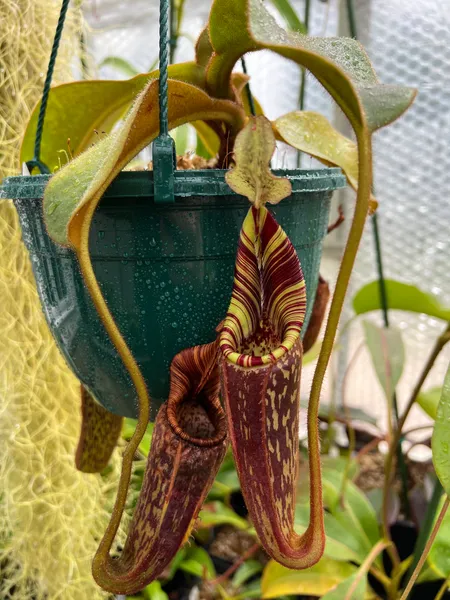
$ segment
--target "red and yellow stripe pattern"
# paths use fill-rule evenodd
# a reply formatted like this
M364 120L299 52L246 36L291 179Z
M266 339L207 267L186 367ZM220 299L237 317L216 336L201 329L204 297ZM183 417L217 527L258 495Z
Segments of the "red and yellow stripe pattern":
M241 228L235 271L233 292L227 315L220 334L220 349L224 357L231 362L238 365L248 367L274 363L293 347L299 338L306 311L306 288L299 260L294 248L286 234L265 207L258 209L253 207L249 211Z

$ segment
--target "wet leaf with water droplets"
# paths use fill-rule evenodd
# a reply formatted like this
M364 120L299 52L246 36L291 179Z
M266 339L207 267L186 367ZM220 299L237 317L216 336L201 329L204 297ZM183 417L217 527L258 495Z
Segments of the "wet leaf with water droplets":
M268 49L296 62L310 71L332 96L356 128L363 126L373 131L388 124L397 118L409 107L416 94L414 89L392 85L380 85L365 50L358 41L348 38L319 38L286 31L279 26L260 0L215 0L210 14L209 31L211 44L215 51L208 65L206 73L208 88L218 95L230 96L229 84L231 71L241 56L250 51Z
M275 149L275 139L270 122L263 115L250 119L248 123L236 138L234 153L235 167L226 174L226 180L229 186L237 193L247 197L258 209L268 203L275 204L291 194L292 189L290 183L287 179L274 176L270 169L270 161Z
M318 113L307 111L295 111L278 118L273 124L276 132L282 140L291 146L315 157L328 166L338 166L343 170L348 182L354 190L357 190L358 180L358 153L357 144L337 131L324 116ZM373 209L378 204L373 196L371 200Z

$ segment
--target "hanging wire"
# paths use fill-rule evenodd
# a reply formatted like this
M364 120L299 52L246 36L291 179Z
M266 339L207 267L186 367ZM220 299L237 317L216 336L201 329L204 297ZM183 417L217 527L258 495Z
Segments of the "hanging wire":
M248 100L250 109L252 116L255 116L256 114L254 101L249 82L247 82L245 87ZM241 63L244 74L248 75L247 74L247 71L246 62L244 57L241 58Z
M388 297L384 272L378 217L377 213L374 213L371 218L374 239L379 291L384 324L385 328L389 328L389 312ZM408 471L402 449L402 442L404 438L401 436L397 449L397 457L402 483L402 497L406 518L411 518L411 511L408 494ZM356 19L353 0L347 0L347 10L350 35L353 39L358 39ZM395 421L398 425L399 417L399 412L396 392L395 389L392 397L394 410Z
M59 45L70 0L63 0L57 25L51 52L46 76L44 84L42 97L37 124L33 159L26 163L30 173L36 167L40 170L41 174L49 174L50 170L40 159L41 146L45 117L50 89Z
M303 66L301 69L300 94L299 92L299 107L300 111L304 110L305 99L306 83L306 70ZM310 0L305 0L304 15L304 24L307 35L309 31L310 11ZM302 156L302 152L298 150L297 155L297 168L300 168L301 164Z
M160 0L160 11L159 34L160 38L159 57L159 117L160 131L159 135L167 138L169 129L168 124L168 68L170 57L170 7L169 0Z

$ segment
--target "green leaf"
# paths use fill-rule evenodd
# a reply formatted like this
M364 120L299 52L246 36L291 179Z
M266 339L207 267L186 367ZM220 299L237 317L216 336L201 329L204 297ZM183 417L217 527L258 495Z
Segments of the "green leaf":
M338 520L331 514L327 512L324 515L325 531L326 537L324 555L329 558L339 561L351 561L359 564L363 562L366 556L367 552L366 548L354 534L351 518ZM295 528L298 533L303 533L309 525L309 505L304 504L296 505L295 520Z
M435 421L436 417L438 406L442 393L442 387L435 387L425 391L421 391L417 397L416 401L423 410Z
M392 327L388 328L379 327L368 321L364 321L363 325L366 343L371 356L373 365L378 379L384 391L386 398L391 402L395 389L401 377L403 370L405 358L404 347L402 337L400 331Z
M337 131L324 116L318 113L306 111L295 111L278 118L273 124L281 139L291 146L315 157L328 166L337 166L341 168L352 188L357 190L358 180L358 151L357 144ZM372 197L372 203L376 204L376 200Z
M441 397L438 405L434 429L432 439L432 445L433 461L436 473L447 495L450 496L450 365L449 367L443 385ZM450 573L450 569L446 573Z
M295 10L292 6L289 0L272 0L272 3L275 7L286 23L287 27L291 30L299 33L306 34L307 32L305 24L299 19Z
M322 342L323 341L319 340L314 343L314 345L304 354L302 362L303 366L304 366L313 362L317 359L320 353L322 345Z
M103 139L112 128L125 114L138 94L145 88L149 81L158 77L158 70L153 72L139 75L128 80L116 81L82 81L65 84L52 88L49 96L41 148L41 159L52 171L59 166L62 150L75 156L87 148L93 143ZM204 68L192 62L169 66L169 78L176 80L183 81L204 89ZM20 164L33 158L37 121L40 103L38 103L32 113L23 139L20 157ZM70 138L70 149L67 145Z
M235 192L246 197L254 204L256 208L260 208L267 203L275 204L291 194L292 190L291 184L287 179L274 176L270 168L270 163L276 144L275 139L270 122L263 116L250 118L248 123L237 136L234 148L234 156L235 166L227 172L225 177L228 184Z
M160 582L156 580L147 586L143 591L143 595L146 600L169 600L169 596L162 590Z
M433 570L442 578L447 578L450 573L450 511L447 510L432 546L428 558L428 563ZM443 506L445 499L445 495L444 493L441 502L436 512L436 518L437 518Z
M159 85L157 80L151 80L136 102L119 130L105 137L91 148L76 158L50 179L45 192L43 204L46 226L51 237L58 243L75 248L79 247L81 231L85 218L92 218L92 214L104 191L124 166L156 137L159 131L158 91ZM170 80L168 85L171 98L169 105L169 123L171 128L202 118L228 122L232 127L242 123L244 117L243 111L232 102L214 99L198 88L180 81Z
M118 56L108 56L100 63L99 68L106 67L106 66L111 67L121 72L128 77L134 77L139 75L139 71L128 61Z
M188 550L188 546L184 545L177 553L174 558L171 562L169 566L169 574L165 577L164 581L171 581L180 567L181 564L186 557Z
M330 590L323 596L321 600L347 600L347 595L355 580L359 573L355 573L335 586L334 588ZM367 577L363 576L359 581L349 600L361 600L366 596L367 582Z
M171 136L174 140L177 155L184 155L188 151L189 137L189 124L185 124L175 129L171 132Z
M143 437L139 445L139 449L142 454L146 457L148 456L150 449L154 426L154 423L149 423L146 432ZM129 441L131 438L136 428L137 420L129 418L125 418L123 427L122 431L122 435L123 439Z
M216 574L215 568L211 558L207 551L203 548L194 546L188 549L186 557L180 564L180 569L186 572L201 578L206 579L214 578Z
M261 581L255 581L241 589L240 594L232 596L233 600L247 600L252 598L261 599L262 595L261 586ZM280 600L291 600L283 596L278 599Z
M198 527L203 528L208 528L227 524L232 525L238 529L244 530L249 528L248 522L244 519L238 516L232 509L226 506L221 502L218 501L205 505L199 514L199 523Z
M298 571L289 569L279 564L272 560L268 563L264 571L261 585L262 589L262 598L278 598L284 594L312 595L321 597L337 585L355 573L356 569L354 566L346 562L336 561L324 556L317 564L310 568Z
M215 0L210 13L209 30L210 41L215 51L208 65L207 78L209 89L220 95L230 95L229 85L230 75L237 60L247 52L263 49L268 49L294 61L308 69L332 96L357 130L366 126L372 131L393 121L405 111L414 99L415 91L399 86L379 86L375 73L363 48L356 40L345 38L317 38L295 33L289 33L281 29L260 0Z
M325 503L339 522L347 527L351 522L352 533L354 537L358 539L360 543L360 547L364 549L366 555L380 539L380 533L375 510L366 496L353 482L347 480L345 488L344 508L341 507L340 497L342 486L342 474L331 468L324 468L323 473L323 491Z
M238 588L242 586L246 581L262 571L262 567L261 563L257 560L252 559L244 562L238 569L234 575L232 581L234 587Z
M393 280L385 280L388 303L388 308L426 314L430 316L442 319L447 321L450 320L450 307L443 306L436 297L419 289L418 287ZM359 290L354 297L353 302L353 308L358 315L382 308L379 292L379 285L377 280L366 285Z

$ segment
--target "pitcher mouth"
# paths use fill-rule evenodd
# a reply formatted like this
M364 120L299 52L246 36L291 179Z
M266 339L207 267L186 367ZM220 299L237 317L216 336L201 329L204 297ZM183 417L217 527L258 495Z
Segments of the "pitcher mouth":
M212 399L200 393L199 397L187 399L180 403L170 402L167 403L167 419L174 433L185 441L196 446L203 447L213 447L222 443L227 435L227 427L226 416L221 404L218 396Z
M240 237L236 262L233 292L227 315L220 332L219 345L222 355L233 364L245 367L255 367L276 362L285 354L290 351L299 338L306 311L306 289L303 275L298 257L288 237L269 212L264 208L256 209L251 207L244 222Z

